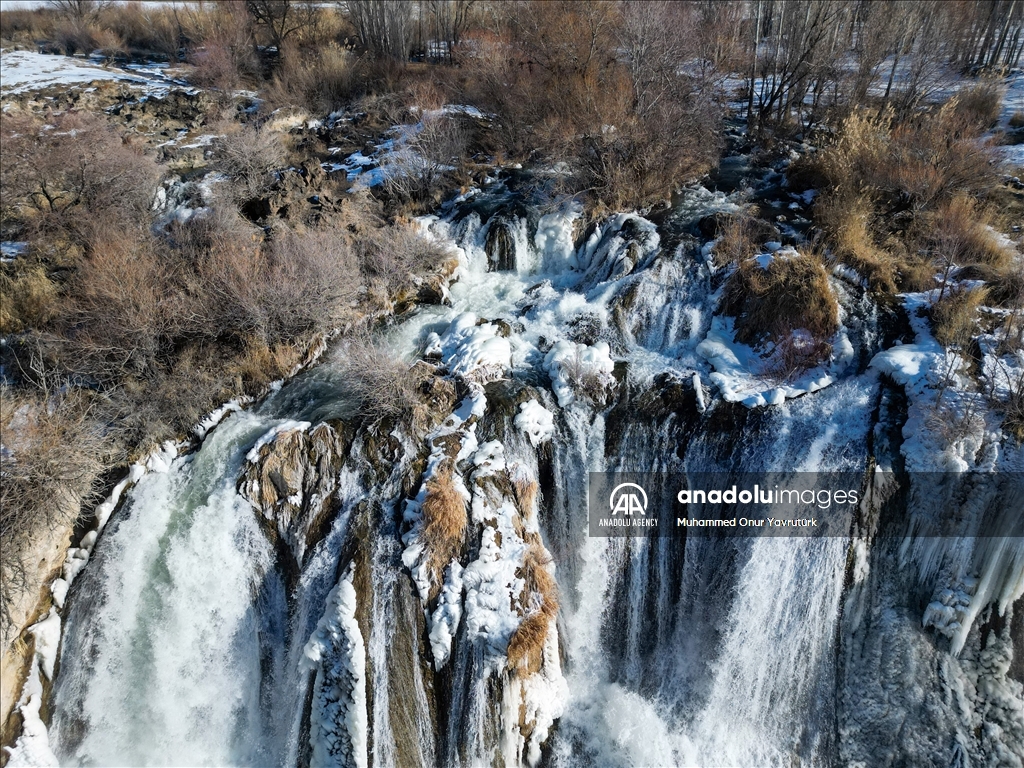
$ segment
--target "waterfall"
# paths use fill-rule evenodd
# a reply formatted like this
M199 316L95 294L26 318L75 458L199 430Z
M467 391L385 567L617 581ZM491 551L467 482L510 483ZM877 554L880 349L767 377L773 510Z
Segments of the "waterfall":
M881 342L877 309L865 291L844 288L844 313L862 363L825 389L756 410L713 396L709 364L697 349L710 332L723 276L692 232L700 217L737 208L735 201L699 188L685 193L658 226L636 214L614 214L582 232L579 206L529 212L507 187L497 185L417 224L460 260L447 305L421 307L387 330L388 343L447 393L425 428L406 418L371 424L346 409L341 371L330 360L286 383L257 407L230 413L196 450L139 479L98 540L91 560L68 594L48 738L54 754L67 765L651 765L832 765L858 749L838 743L857 702L874 698L878 674L860 684L857 671L880 663L881 651L857 655L850 643L878 648L879 595L918 598L935 577L887 562L862 531L804 538L698 536L608 539L588 535L588 473L864 473L884 431L899 433L901 413L887 406L891 386L865 364ZM425 508L441 481L466 516L442 562L432 561ZM975 629L963 664L983 663ZM919 619L898 637L918 648ZM1018 701L1011 683L998 682L999 701ZM843 733L867 743L853 723ZM989 634L1010 630L992 619Z

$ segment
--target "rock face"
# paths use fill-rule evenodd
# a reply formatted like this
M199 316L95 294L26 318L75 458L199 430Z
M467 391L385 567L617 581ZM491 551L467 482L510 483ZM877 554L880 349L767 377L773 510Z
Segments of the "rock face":
M349 446L341 427L322 422L307 432L298 429L282 432L274 441L260 449L258 459L248 465L239 484L239 492L252 503L268 536L278 549L287 573L296 575L303 565L306 555L323 535L324 527L336 515L338 474Z
M515 255L515 243L508 222L501 218L496 218L488 229L485 245L485 250L488 257L488 271L512 271L516 270Z

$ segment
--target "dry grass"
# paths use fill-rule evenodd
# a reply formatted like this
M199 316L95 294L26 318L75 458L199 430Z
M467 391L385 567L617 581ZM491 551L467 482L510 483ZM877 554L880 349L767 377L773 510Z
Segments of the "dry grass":
M997 270L1006 270L1012 265L1014 256L1010 251L999 244L989 226L989 216L973 199L961 193L940 205L937 210L923 217L924 238L940 264L952 263L958 265L982 264Z
M820 225L829 235L829 241L836 256L841 262L854 269L867 280L871 290L886 293L896 293L899 273L898 262L889 253L875 245L872 233L875 228L871 223L873 213L871 201L866 196L856 196L852 200L841 196L834 196L819 205L816 210L816 217Z
M1009 126L1012 128L1020 128L1024 127L1024 110L1016 110L1011 116L1009 120Z
M945 295L931 307L931 318L935 337L943 345L949 347L963 347L977 331L977 309L985 304L988 291L984 286L967 290L955 289L947 291Z
M1020 375L1011 387L1008 399L1004 407L1004 417L1002 426L1008 432L1015 437L1018 442L1024 442L1024 375Z
M952 99L957 113L983 130L993 127L998 121L1001 111L1004 89L995 81L984 81L960 90Z
M426 484L426 496L422 505L423 523L421 538L428 553L427 568L431 575L432 591L439 591L444 570L463 548L467 523L467 502L455 486L452 468L444 462Z
M806 162L826 180L826 188L815 207L816 221L836 256L866 277L873 289L887 293L933 287L936 265L947 272L952 265L985 264L1003 270L1010 255L1000 247L987 226L989 218L975 200L995 189L996 177L986 144L979 138L999 96L999 89L985 84L964 92L941 107L898 121L892 111L856 110L845 120L834 143Z
M523 609L526 614L511 637L507 652L508 668L524 677L538 672L542 666L543 651L550 622L557 614L559 606L557 585L548 567L552 560L538 539L530 543L517 575L524 579L523 598Z
M742 263L727 283L722 305L722 312L735 318L736 337L739 342L757 346L769 341L781 342L799 328L808 331L817 344L815 354L828 352L823 347L838 329L838 305L820 257L813 254L803 254L792 258L774 258L764 270L756 261L750 260Z
M528 519L535 514L539 485L535 480L522 478L518 478L513 481L513 488L520 514L524 519Z
M38 328L43 326L57 314L58 288L48 277L44 268L38 265L15 267L9 275L6 269L0 273L0 333L17 333L29 328Z

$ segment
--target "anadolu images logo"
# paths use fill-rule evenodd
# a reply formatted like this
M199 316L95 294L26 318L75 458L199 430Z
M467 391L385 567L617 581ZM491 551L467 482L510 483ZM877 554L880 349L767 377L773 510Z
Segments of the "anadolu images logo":
M609 498L609 505L612 516L622 513L627 516L632 516L637 512L645 516L648 503L647 494L642 487L634 483L627 482L617 485L612 491ZM626 489L635 489L638 493L634 492Z

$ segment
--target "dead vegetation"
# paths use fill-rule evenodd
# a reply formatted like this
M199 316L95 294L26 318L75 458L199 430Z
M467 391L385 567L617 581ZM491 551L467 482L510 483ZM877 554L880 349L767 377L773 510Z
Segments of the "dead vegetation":
M340 397L351 407L352 411L360 414L370 423L407 417L415 420L422 417L423 403L418 394L418 378L406 362L396 359L383 345L364 333L345 340L338 348L335 358L342 374Z
M530 543L521 565L516 574L524 580L522 606L523 618L510 639L507 651L507 668L524 677L538 672L542 664L544 647L551 622L557 615L559 606L557 585L550 569L551 559L538 539Z
M25 560L31 544L43 531L69 528L74 523L81 504L90 498L109 451L93 413L93 395L71 388L64 394L53 394L54 386L48 389L18 390L0 382L0 431L3 435L3 448L0 452L0 541L4 554L0 561L0 637L7 638L11 625L13 601L28 587L34 586L36 563Z
M998 243L988 225L991 218L979 201L998 186L985 143L979 138L991 115L993 98L998 105L998 90L983 84L952 99L940 107L898 120L894 111L856 110L845 119L833 144L800 163L800 172L818 177L826 187L815 206L815 219L833 256L865 276L872 290L890 294L900 290L925 290L935 286L934 275L940 271L945 279L954 266L981 264L1003 271L1010 263L1010 253Z
M953 289L948 291L931 306L931 318L935 337L943 346L963 349L977 333L977 310L986 303L987 290L984 286L970 289Z
M440 591L444 569L460 554L464 545L467 525L467 501L455 485L453 471L449 463L443 463L426 484L426 494L421 510L423 517L421 538L428 554L426 564L430 577L432 588L431 600Z
M839 328L838 305L828 281L828 275L819 256L815 254L801 254L791 257L776 256L764 269L754 259L742 262L727 283L721 306L722 313L735 318L736 339L745 344L760 346L770 341L778 345L791 337L795 331L802 330L810 334L809 343L794 348L804 362L804 367L820 361L831 351L830 340Z

